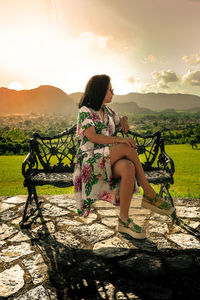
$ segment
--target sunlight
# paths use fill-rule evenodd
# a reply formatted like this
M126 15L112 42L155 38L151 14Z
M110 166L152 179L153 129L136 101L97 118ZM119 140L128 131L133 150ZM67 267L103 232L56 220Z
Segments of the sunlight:
M12 81L8 87L9 89L13 89L17 91L22 90L24 89L23 85L19 82L17 81L13 81L13 83Z
M85 30L72 34L71 29L67 25L62 8L61 2L51 1L45 1L40 6L38 0L37 5L32 3L32 12L26 20L26 26L24 26L24 19L22 18L18 21L15 27L11 26L7 28L5 39L5 46L1 51L2 57L9 57L10 74L12 72L13 77L18 76L23 79L23 86L29 89L43 84L47 84L59 87L68 93L83 91L88 80L92 76L96 74L108 74L113 80L113 84L117 87L116 92L124 93L126 88L122 87L123 77L123 69L127 69L124 65L122 56L114 52L111 53L109 46L113 41L114 37L109 34L100 34L95 30ZM23 89L22 85L11 82L9 88L17 90ZM5 59L2 66L6 70L8 66L8 61ZM23 13L27 12L27 8L25 5ZM36 13L38 18L37 24L35 20ZM117 76L117 82L114 81ZM40 11L37 7L41 7Z

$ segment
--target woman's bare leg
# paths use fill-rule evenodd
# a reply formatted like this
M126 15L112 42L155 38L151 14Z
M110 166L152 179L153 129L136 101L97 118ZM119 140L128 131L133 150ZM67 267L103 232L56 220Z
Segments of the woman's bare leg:
M128 214L131 201L133 193L135 182L135 169L134 165L130 160L124 159L119 159L118 161L114 163L112 170L113 176L115 178L121 178L120 185L120 190L119 194L120 198L120 219L125 222L128 218Z
M139 184L143 189L145 195L151 197L151 198L155 197L156 194L154 190L151 186L146 178L140 161L137 154L136 149L132 148L125 144L117 144L119 145L115 145L111 146L110 150L110 154L111 158L110 157L111 162L111 166L115 164L119 159L125 158L129 160L134 164L136 177Z

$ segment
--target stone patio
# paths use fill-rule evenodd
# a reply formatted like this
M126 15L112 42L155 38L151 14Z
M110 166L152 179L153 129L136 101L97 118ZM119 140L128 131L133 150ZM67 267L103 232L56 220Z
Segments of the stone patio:
M29 299L79 299L83 300L110 299L198 299L200 292L200 244L198 240L173 223L170 217L161 216L141 208L141 196L134 196L131 204L130 215L134 218L135 222L146 227L147 237L144 241L136 240L124 234L119 234L116 230L118 208L114 207L108 203L102 201L98 201L87 219L76 214L74 195L68 194L66 195L41 195L39 200L43 201L40 218L39 216L29 229L20 230L19 225L27 196L0 197L0 299L18 299L22 300ZM200 229L199 221L200 217L200 200L176 198L175 202L178 215L192 227Z

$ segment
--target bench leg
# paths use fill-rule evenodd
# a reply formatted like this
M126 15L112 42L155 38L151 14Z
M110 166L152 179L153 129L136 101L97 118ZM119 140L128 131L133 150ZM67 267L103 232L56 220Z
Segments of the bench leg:
M28 191L28 195L24 209L22 220L19 224L22 229L24 227L24 223L32 216L33 216L36 211L38 211L41 203L38 202L38 198L35 186L27 186ZM35 201L36 207L35 209L31 208L30 210L30 214L28 216L27 213L30 203L31 205L33 200Z
M170 188L170 183L164 183L162 184L161 185L159 195L164 199L166 200L164 201L170 201L170 204L173 205L171 206L175 208L174 202L169 190ZM176 208L171 216L174 219L176 219Z
M170 200L171 205L174 207L175 207L174 202L169 190L170 188L170 184L168 183L163 183L165 184L161 184L161 186L159 194L162 198L166 199L167 200L165 201Z
M190 226L176 215L176 208L175 210L171 216L173 220L174 223L183 229L187 232L195 237L200 241L200 232L196 229L195 229ZM170 200L172 206L175 207L173 199L169 191L170 185L169 183L165 184L162 184L160 190L160 196L164 198L166 197L166 200Z

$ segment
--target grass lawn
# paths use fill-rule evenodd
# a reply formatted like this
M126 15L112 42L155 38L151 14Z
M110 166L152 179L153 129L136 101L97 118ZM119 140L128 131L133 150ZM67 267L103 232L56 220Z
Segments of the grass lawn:
M24 178L22 174L21 169L22 163L25 158L25 156L16 155L14 156L0 156L0 196L10 196L27 194L27 188L23 188L23 182ZM73 187L65 188L57 188L49 186L45 186L43 187L37 187L38 194L56 194L73 193Z
M186 144L182 145L169 145L165 146L166 152L174 161L175 165L174 181L174 185L171 187L172 195L176 197L190 197L200 199L200 145L198 145L198 149L194 149L189 145Z
M179 197L190 197L200 199L200 149L195 150L188 145L166 145L166 153L174 160L175 166L175 177L174 175L175 183L171 188L172 196ZM23 177L21 173L21 166L25 156L0 156L0 196L11 196L18 195L27 194L27 189L23 187ZM73 187L67 188L56 188L49 186L45 186L36 188L39 194L56 194L73 193Z

